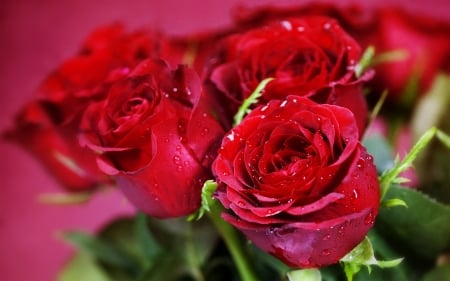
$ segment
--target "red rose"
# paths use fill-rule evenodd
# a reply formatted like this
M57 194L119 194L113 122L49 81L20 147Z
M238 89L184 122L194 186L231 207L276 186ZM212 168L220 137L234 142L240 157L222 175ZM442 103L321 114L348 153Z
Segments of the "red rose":
M360 35L368 44L374 45L378 54L391 51L399 50L405 52L406 56L397 60L379 64L376 68L376 75L372 85L380 92L385 89L389 89L389 96L398 101L407 97L402 97L409 86L411 79L416 79L418 83L415 94L423 95L430 86L438 72L443 71L450 73L450 24L436 20L432 18L410 14L405 11L398 9L383 8L376 12L377 25L373 28L372 32L368 32Z
M229 37L222 45L217 53L210 61L210 69L206 84L212 95L224 99L223 104L228 105L229 116L233 115L244 99L248 97L262 80L269 77L276 78L265 89L261 99L261 103L274 99L282 99L288 94L308 97L316 102L334 104L347 107L355 114L360 134L364 130L366 122L367 112L366 102L361 89L363 80L356 78L354 69L361 56L360 46L348 35L341 28L334 19L323 17L306 17L277 21L263 27Z
M77 137L81 115L89 103L103 99L111 82L127 74L132 67L145 57L152 56L157 50L154 39L155 35L149 32L141 31L126 33L122 25L114 24L94 31L83 44L79 52L74 56L66 61L47 77L40 87L36 98L24 107L16 117L15 127L6 133L7 138L20 144L34 156L67 188L72 191L90 189L100 184L109 183L109 177L99 170L95 161L95 154L88 149L79 147Z
M254 243L267 252L281 259L288 265L298 267L318 267L335 263L359 243L373 225L378 212L379 198L379 187L376 170L372 158L358 140L358 130L352 113L345 108L333 105L317 104L306 98L289 95L285 100L274 100L253 110L241 123L225 136L212 168L220 184L215 195L230 212L222 214L224 219L242 231Z
M201 99L202 92L199 78L195 72L182 66L172 71L165 62L160 60L145 60L140 64L124 79L113 84L105 100L92 105L86 110L82 125L83 134L81 139L99 154L98 161L103 171L114 176L118 185L133 204L151 216L163 218L187 215L199 207L201 187L206 179L211 178L210 166L214 158L224 131L218 122L213 118L214 110Z

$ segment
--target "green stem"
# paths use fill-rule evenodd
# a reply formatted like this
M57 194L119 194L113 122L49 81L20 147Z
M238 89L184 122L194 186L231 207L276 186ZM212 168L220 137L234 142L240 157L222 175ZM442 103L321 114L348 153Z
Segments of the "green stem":
M207 214L224 240L226 244L237 267L240 277L241 281L259 281L251 266L247 257L239 236L236 230L228 223L223 220L220 215L223 209L221 205L215 200L210 200L209 204L210 210Z

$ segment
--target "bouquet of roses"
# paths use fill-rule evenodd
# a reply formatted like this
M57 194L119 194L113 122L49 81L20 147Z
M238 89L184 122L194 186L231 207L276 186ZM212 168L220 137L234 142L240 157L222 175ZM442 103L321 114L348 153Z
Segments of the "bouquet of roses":
M35 97L17 115L14 128L5 133L5 137L20 144L34 155L69 192L66 199L88 199L102 189L117 187L141 212L133 218L117 219L96 235L73 231L64 232L64 238L81 249L60 274L59 280L246 280L450 280L450 177L450 128L445 116L450 104L450 24L388 8L366 10L355 6L342 7L326 4L310 4L294 7L267 7L237 10L233 25L217 30L183 36L170 36L160 31L143 29L129 32L120 23L98 28L83 43L78 53L64 62L44 80Z

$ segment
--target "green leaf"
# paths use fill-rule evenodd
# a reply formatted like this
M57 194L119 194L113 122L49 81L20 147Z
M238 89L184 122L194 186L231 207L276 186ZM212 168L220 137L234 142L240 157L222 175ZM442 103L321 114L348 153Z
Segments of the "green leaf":
M426 274L421 280L422 281L450 281L450 264L448 264L444 266L440 266L435 268L431 271Z
M202 188L201 197L201 205L199 209L193 214L191 214L188 218L189 221L202 219L201 218L204 216L205 212L210 212L210 200L212 200L213 193L214 193L217 188L217 183L213 180L207 180L204 184Z
M404 49L398 49L394 50L391 50L386 52L380 53L379 53L374 57L373 61L373 65L376 65L389 62L393 62L405 60L408 58L409 54L408 50Z
M381 206L384 207L388 208L392 207L401 206L407 208L409 208L408 207L405 201L401 199L395 198L387 200L386 200L382 202Z
M406 256L402 263L397 266L389 268L371 267L371 270L361 270L354 278L355 281L377 281L384 280L407 281L415 280L414 276L420 275L422 271L422 267L415 264L416 260ZM395 242L388 236L384 237L374 228L369 232L368 236L372 245L375 255L378 259L385 260L394 260L401 256L405 256L405 254L398 251Z
M156 260L154 265L141 272L141 277L137 280L148 281L156 280L175 281L184 276L197 281L205 280L202 270L203 267L209 260L210 255L217 244L218 238L217 234L212 227L207 221L203 220L192 222L188 222L183 218L158 220L158 219L149 218L149 225L156 238L164 247L165 251Z
M64 266L63 270L59 273L57 277L57 281L112 281L99 265L95 261L91 256L86 253L81 252L71 258L69 262Z
M433 258L450 246L450 206L442 204L422 193L416 190L396 186L392 186L386 196L387 200L394 198L398 198L406 202L409 208L397 208L381 209L378 216L376 226L381 232L389 237L399 245L405 247L409 250L424 258Z
M262 96L262 92L269 82L270 82L275 79L273 78L267 78L263 80L262 80L251 95L246 99L242 102L242 104L238 110L234 117L234 126L238 125L242 120L246 114L250 113L250 106L257 103L259 98Z
M52 205L69 205L85 203L89 201L92 197L92 192L78 192L74 193L49 193L39 194L38 198L38 202L40 203Z
M415 138L417 138L425 132L429 127L436 127L440 129L436 134L437 138L433 140L424 152L420 156L415 163L416 170L421 184L421 190L437 199L450 205L450 142L449 138L450 132L449 111L450 107L450 76L443 74L436 75L436 77L430 89L418 102L413 114L411 124L411 128Z
M361 77L361 76L372 64L373 59L375 54L375 50L374 46L371 46L367 47L362 56L361 59L355 67L355 73L357 77Z
M92 255L94 257L108 264L119 267L128 269L133 268L133 261L123 252L114 246L98 238L92 236L82 232L78 232L72 231L70 232L66 232L62 234L63 239Z
M383 105L385 101L389 91L385 90L375 105L369 117L369 119L367 127L370 127L372 123L373 123L380 112ZM369 130L366 130L366 134L368 131ZM362 138L365 139L365 136Z
M376 259L372 245L369 239L367 237L349 253L340 260L344 265L344 270L349 281L353 280L353 276L360 271L362 266L367 266L370 273L370 266L375 265L379 267L384 268L394 267L400 264L403 259L401 258L396 259L387 261L381 261Z
M399 174L405 171L412 166L413 161L417 158L418 154L428 145L435 135L437 131L437 129L433 127L426 131L411 149L407 155L400 161L397 158L393 168L385 171L380 177L381 200L383 199L390 187L395 181Z
M322 280L320 271L317 269L299 269L297 270L291 271L287 273L288 280L291 281L320 281Z
M149 228L148 223L147 217L144 213L139 213L136 217L134 227L134 233L138 244L144 257L150 261L154 260L162 253L163 249L158 243Z

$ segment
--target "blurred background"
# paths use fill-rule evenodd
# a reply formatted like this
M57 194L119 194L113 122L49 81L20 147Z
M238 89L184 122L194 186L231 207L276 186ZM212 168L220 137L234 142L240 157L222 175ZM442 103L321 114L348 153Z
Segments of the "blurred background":
M235 6L242 5L251 7L267 4L287 5L303 3L295 0L287 1L253 0L249 1L227 0L183 0L139 0L135 1L113 0L43 0L39 1L27 0L1 0L0 5L0 92L0 132L11 126L14 115L25 102L30 98L42 79L52 70L77 50L81 42L91 30L100 25L118 21L124 22L130 29L141 26L158 27L168 33L177 34L193 32L225 26L231 22L230 14ZM57 206L39 203L37 198L42 194L63 192L57 183L44 171L42 167L21 148L13 144L0 141L0 279L6 281L37 280L54 280L58 271L74 250L57 238L57 233L63 230L74 229L93 232L113 218L134 212L133 208L119 193L110 191L97 194L89 203L79 206ZM449 20L450 0L435 0L431 2L425 2L418 0L391 0L388 5L397 5L414 12L431 15L437 18ZM373 6L386 4L381 1L358 1L359 5ZM346 5L355 1L340 0L338 5Z

